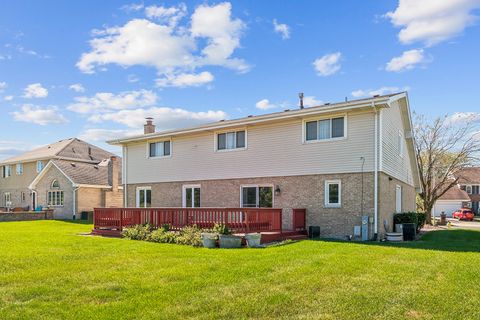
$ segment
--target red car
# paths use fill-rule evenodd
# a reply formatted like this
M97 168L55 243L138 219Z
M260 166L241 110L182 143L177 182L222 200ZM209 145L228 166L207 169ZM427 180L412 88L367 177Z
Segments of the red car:
M453 213L453 218L455 218L460 220L464 220L473 221L474 217L474 214L471 209L467 209L463 208L459 210L458 210Z

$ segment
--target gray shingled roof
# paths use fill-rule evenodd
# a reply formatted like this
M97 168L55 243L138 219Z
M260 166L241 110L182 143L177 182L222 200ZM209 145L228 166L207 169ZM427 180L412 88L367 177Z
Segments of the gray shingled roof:
M53 163L66 175L76 184L97 185L110 185L108 178L108 164L110 160L108 159L99 164L95 164L82 162L77 162L65 160L52 160ZM121 160L118 161L119 167L119 184L121 184Z

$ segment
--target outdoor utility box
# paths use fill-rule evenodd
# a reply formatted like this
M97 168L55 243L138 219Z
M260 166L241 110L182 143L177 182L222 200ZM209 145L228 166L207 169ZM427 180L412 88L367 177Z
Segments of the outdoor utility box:
M81 212L81 220L85 220L89 223L93 223L93 212L89 211L85 211Z
M309 238L312 239L319 238L320 236L320 227L318 226L309 226L308 233Z
M413 223L404 223L402 228L403 230L403 237L404 241L411 241L415 240L416 232L416 225Z

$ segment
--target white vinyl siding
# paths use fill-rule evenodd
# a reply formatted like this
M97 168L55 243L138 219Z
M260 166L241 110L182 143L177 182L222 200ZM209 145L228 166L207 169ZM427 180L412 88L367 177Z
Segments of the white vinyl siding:
M399 102L392 103L390 108L382 109L382 142L382 147L383 151L381 156L382 162L380 170L393 177L410 185L413 185L412 160L410 157L414 156L412 152L407 149L406 138Z
M193 135L173 137L172 142L175 146L175 151L172 156L159 162L148 161L145 157L145 143L130 144L126 149L128 161L127 166L127 183L146 183L176 181L190 181L258 177L285 176L334 173L361 172L361 157L365 158L364 172L373 171L374 139L374 112L364 112L362 113L350 113L345 118L345 127L348 127L348 137L337 140L329 140L322 143L303 143L304 124L307 119L298 119L268 124L253 125L248 128L248 148L240 152L216 152L212 146L215 136L210 132Z

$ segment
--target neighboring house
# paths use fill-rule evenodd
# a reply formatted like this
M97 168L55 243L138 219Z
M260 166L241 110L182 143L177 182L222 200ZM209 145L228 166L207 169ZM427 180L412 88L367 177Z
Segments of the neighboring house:
M450 189L435 202L433 209L433 213L435 217L439 217L443 212L448 217L452 217L452 214L459 209L465 207L470 207L470 198L468 194L457 185L456 185Z
M384 219L391 230L394 212L415 210L415 198L419 180L413 145L412 127L407 93L401 93L365 99L293 110L218 122L186 129L156 132L151 118L147 119L144 135L110 141L108 143L123 146L123 167L125 207L271 207L283 209L283 225L286 230L292 225L292 208L307 208L306 226L320 226L323 237L343 237L354 234L354 226L358 230L362 223L362 216L368 216L369 238L384 234Z
M438 216L443 212L449 217L451 217L453 212L463 207L471 208L475 215L479 215L480 213L479 209L480 197L480 167L471 167L469 168L464 168L455 174L455 178L458 178L458 184L445 193L435 204L434 209L434 215Z
M47 145L0 162L1 169L0 188L0 207L19 208L26 210L49 207L54 209L54 218L59 219L74 219L83 211L92 211L94 206L105 206L110 207L121 206L123 201L123 194L120 180L121 176L120 159L111 153L75 138L71 138Z

